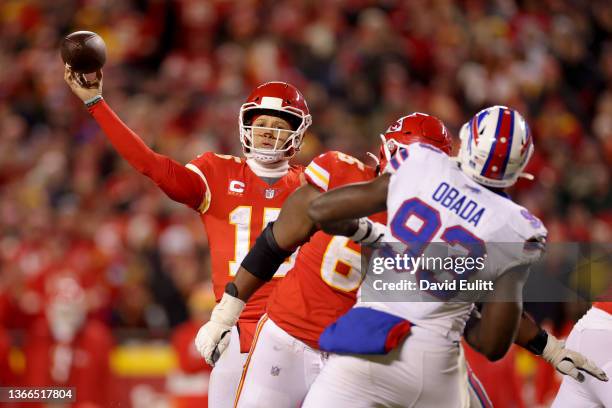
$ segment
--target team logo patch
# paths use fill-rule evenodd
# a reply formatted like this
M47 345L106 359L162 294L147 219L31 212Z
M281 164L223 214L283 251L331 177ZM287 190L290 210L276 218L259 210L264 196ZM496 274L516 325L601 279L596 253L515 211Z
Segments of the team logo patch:
M265 197L266 199L270 199L274 198L275 194L275 189L269 188L265 190Z

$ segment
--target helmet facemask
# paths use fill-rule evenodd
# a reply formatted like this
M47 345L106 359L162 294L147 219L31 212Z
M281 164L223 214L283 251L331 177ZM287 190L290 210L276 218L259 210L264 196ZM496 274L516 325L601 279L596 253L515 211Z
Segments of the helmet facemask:
M311 123L311 119L310 115L304 115L300 110L287 107L280 109L263 109L255 104L247 106L251 104L246 104L241 108L239 118L240 138L245 156L263 163L274 163L279 161L288 160L294 156L300 149L306 129ZM252 125L257 115L266 115L278 117L288 122L292 130L265 127ZM255 133L259 131L266 132L271 132L272 136L269 142L273 145L266 147L256 147Z
M386 139L384 134L380 134L381 146L379 151L378 162L378 175L383 173L388 162L390 161L397 150L398 144L395 140L391 139Z

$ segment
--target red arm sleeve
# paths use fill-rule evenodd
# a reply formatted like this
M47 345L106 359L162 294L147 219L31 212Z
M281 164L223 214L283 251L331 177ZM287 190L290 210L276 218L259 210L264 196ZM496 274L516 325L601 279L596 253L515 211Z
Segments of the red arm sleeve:
M103 100L88 109L118 153L138 171L151 179L172 199L197 210L203 202L207 188L201 177L191 170L169 158L152 151L133 131L128 128Z

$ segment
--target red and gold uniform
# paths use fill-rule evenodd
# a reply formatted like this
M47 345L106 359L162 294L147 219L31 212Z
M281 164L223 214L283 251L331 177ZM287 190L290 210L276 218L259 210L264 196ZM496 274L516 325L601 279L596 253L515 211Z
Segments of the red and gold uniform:
M300 184L300 174L304 173L301 166L289 166L271 179L263 179L256 175L247 160L231 156L205 153L184 166L171 159L152 150L115 115L103 99L88 109L118 153L139 172L148 177L173 200L182 203L199 212L208 237L212 263L212 279L217 302L221 297L226 283L233 279L243 258L267 223L276 219L284 201ZM273 280L257 292L247 304L238 322L238 330L232 329L230 346L217 363L211 375L209 393L209 405L216 407L230 406L237 387L256 324L264 312L266 299L277 281ZM264 84L261 88L282 88L277 98L262 97L256 92L250 98L263 103L249 103L249 110L271 103L276 111L284 109L284 104L295 102L307 111L303 99L289 99L284 92L288 85L274 83ZM291 259L278 270L277 276L282 276L290 267ZM303 133L305 120L298 131ZM287 109L300 110L288 106Z
M216 300L221 298L225 285L233 278L243 258L267 223L276 219L284 201L292 191L300 186L300 178L303 168L299 166L290 166L286 174L271 185L255 174L243 158L212 153L204 153L184 166L167 157L154 152L118 118L106 103L103 101L92 106L90 111L118 152L137 170L151 179L171 198L190 207L199 212L208 237L212 262L212 276ZM245 353L249 349L255 325L264 312L266 298L275 284L275 279L257 292L248 303L239 321L241 351ZM278 270L277 276L282 276L289 268L289 262Z
M318 339L324 328L350 309L356 301L356 294L362 280L360 246L341 236L331 236L318 231L299 249L294 266L278 284L268 299L267 315L260 321L237 395L237 406L254 406L265 401L270 406L298 406L321 369L325 356L318 348ZM314 159L305 170L307 182L322 191L352 183L367 181L375 177L375 171L358 160L341 152L327 152ZM373 216L374 221L385 222L385 213Z
M219 301L223 294L225 286L235 276L242 260L266 225L277 218L283 203L290 194L300 186L300 175L304 171L302 166L290 166L288 173L271 186L252 172L244 159L233 156L205 153L186 165L201 177L207 188L205 197L199 208L201 218L209 240L212 268L212 279L216 300ZM241 352L247 352L250 347L255 327L258 321L264 313L267 299L278 280L273 279L257 291L249 300L239 319L238 325L241 341ZM276 271L275 277L283 277L293 264L293 256Z
M323 330L354 305L357 291L362 281L360 246L344 236L331 236L320 231L313 235L308 243L301 248L294 267L291 272L277 287L268 300L267 316L287 333L314 348L318 348L318 339ZM307 182L323 191L352 183L367 181L375 177L374 169L343 153L332 151L319 156L310 163L305 172ZM384 214L377 214L371 219L384 223L385 218Z

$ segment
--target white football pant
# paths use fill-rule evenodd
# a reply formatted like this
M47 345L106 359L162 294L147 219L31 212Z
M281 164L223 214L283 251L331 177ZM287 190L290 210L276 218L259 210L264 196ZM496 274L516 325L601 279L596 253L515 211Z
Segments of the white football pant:
M476 379L469 379L467 366L460 345L413 325L410 334L399 347L384 355L331 355L321 373L311 387L304 402L303 408L331 407L335 408L396 407L441 408L491 406L483 390L471 391L470 386L479 385Z
M591 308L576 324L572 330L566 342L566 347L581 353L590 359L607 373L608 378L612 378L612 316L606 312L596 308ZM568 376L564 376L560 389L551 407L555 408L576 407L586 408L605 407L612 407L612 381L603 382L585 373L585 380L582 384Z
M230 344L218 360L210 375L208 401L209 408L230 408L234 406L235 395L237 391L243 368L248 353L240 353L240 341L237 328L234 325L231 332Z
M327 354L312 348L288 334L265 315L258 324L255 336L244 369L243 375L236 399L238 408L250 408L257 407L292 408L299 407L312 383L318 375L326 360Z

